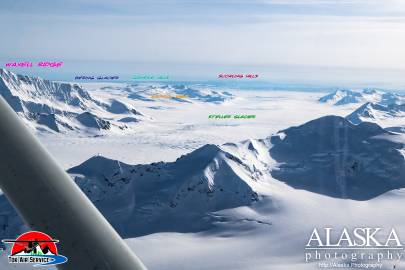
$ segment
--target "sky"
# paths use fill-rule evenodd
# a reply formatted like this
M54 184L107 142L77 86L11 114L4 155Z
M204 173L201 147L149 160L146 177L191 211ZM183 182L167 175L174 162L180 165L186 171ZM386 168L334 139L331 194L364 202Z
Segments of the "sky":
M0 23L2 27L2 41L0 47L0 64L4 67L5 63L17 61L64 61L63 67L58 69L29 68L13 70L26 74L34 73L48 77L68 80L80 75L118 75L122 78L131 77L138 74L150 74L169 75L171 79L186 80L205 80L216 79L220 73L241 73L259 74L261 80L334 84L405 85L405 1L401 0L155 0L37 0L33 1L15 0L3 0L0 9Z

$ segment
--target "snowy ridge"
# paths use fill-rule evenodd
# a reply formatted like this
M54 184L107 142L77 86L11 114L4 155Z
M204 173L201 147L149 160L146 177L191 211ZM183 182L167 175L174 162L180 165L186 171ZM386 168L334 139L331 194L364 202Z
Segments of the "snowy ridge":
M338 106L343 105L355 103L362 103L369 102L378 103L383 105L394 104L401 104L405 102L405 96L403 95L371 89L365 89L361 90L337 90L325 96L321 97L318 101L322 103L326 103Z
M254 190L257 181L262 180L255 170L255 165L215 145L207 145L179 158L174 162L166 163L160 162L147 165L130 165L98 156L92 158L80 165L67 171L75 176L76 181L82 189L92 200L123 235L130 236L147 234L163 230L188 232L204 230L212 227L213 220L199 221L207 213L251 204L258 200L258 195ZM170 220L182 219L185 225L173 227ZM131 215L143 216L135 224L131 220ZM149 226L145 223L153 222L154 226ZM114 211L110 208L114 205Z
M54 82L35 77L17 75L4 69L0 69L0 94L10 105L25 121L29 126L40 131L61 132L66 132L75 130L82 131L98 132L109 130L121 131L127 129L128 125L114 120L114 115L120 115L120 118L125 117L132 117L139 121L144 119L143 115L129 105L115 99L104 101L93 98L89 93L78 84Z
M362 122L377 122L386 120L392 118L405 118L405 103L401 104L392 103L387 105L378 104L374 103L367 102L361 106L352 113L346 117L349 121L355 124L358 124Z
M84 90L77 84L51 82L40 78L18 75L4 69L0 69L0 85L1 94L17 112L24 112L36 109L36 112L41 113L60 113L64 110L70 112L76 112L80 109L87 109L91 107L91 103L99 103L90 97L88 92Z
M405 133L405 125L402 126L390 127L385 128L385 130L392 132L399 133Z

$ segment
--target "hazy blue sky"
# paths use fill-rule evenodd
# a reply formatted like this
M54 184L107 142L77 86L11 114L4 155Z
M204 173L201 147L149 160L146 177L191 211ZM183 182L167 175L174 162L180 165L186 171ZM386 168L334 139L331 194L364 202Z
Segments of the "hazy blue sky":
M87 0L37 0L33 1L11 0L2 0L0 12L1 35L0 58L2 68L7 61L42 60L56 60L65 62L63 69L51 69L47 77L72 78L76 75L99 74L130 76L137 74L165 74L177 79L215 79L220 72L240 72L259 73L263 79L274 80L321 81L335 83L351 81L361 83L405 83L405 0L206 0L200 1L186 0ZM37 73L37 69L24 69L25 73Z

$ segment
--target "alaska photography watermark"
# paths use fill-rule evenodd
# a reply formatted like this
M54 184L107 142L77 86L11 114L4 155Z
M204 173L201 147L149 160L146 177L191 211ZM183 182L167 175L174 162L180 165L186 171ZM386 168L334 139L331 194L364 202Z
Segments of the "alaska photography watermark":
M305 263L318 262L318 268L361 268L380 269L383 267L383 263L389 261L395 269L395 265L404 257L404 247L395 229L393 228L387 231L382 228L359 227L351 229L344 228L337 231L329 227L321 229L314 228L305 247Z

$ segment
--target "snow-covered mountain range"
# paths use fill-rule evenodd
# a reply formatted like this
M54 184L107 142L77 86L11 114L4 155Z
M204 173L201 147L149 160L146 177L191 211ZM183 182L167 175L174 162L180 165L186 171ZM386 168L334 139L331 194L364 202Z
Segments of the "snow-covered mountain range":
M405 95L370 89L365 89L361 91L345 90L337 90L334 92L325 96L321 97L318 101L322 103L326 103L336 105L342 105L362 103L363 104L345 117L353 124L359 124L363 122L368 122L377 123L388 130L399 133L403 133L403 125L405 117Z
M36 77L32 77L15 74L5 69L0 69L0 94L10 105L25 121L30 126L38 130L44 130L52 132L66 132L76 130L82 131L99 132L118 130L123 130L128 128L128 124L118 121L128 117L132 117L138 121L144 118L142 114L136 110L130 105L114 99L110 100L102 100L93 98L82 86L72 83L68 83L54 82Z
M334 105L343 105L357 103L364 103L369 102L378 103L383 105L396 104L401 104L405 102L405 95L396 94L394 93L381 91L372 89L354 90L342 89L344 90L337 90L331 93L320 98L318 101L322 103L326 103Z
M256 204L260 204L263 190L269 186L269 181L282 181L294 188L339 198L347 198L355 200L368 200L394 189L405 187L405 153L404 144L396 141L395 135L372 123L352 124L344 118L336 116L325 116L296 127L285 129L265 139L244 141L239 143L229 143L222 145L206 145L179 158L173 162L162 162L140 165L131 165L99 156L93 157L81 164L68 170L76 182L119 232L126 238L160 232L198 232L217 228L218 223L222 225L228 220L214 214L219 211L243 207L254 208ZM12 237L21 222L2 194L0 198L0 216L6 217L0 225L5 225L2 236ZM267 224L262 220L253 220L262 224Z
M243 159L231 150L236 150L236 147L210 145L206 145L188 154L179 158L174 162L166 163L162 162L145 165L127 165L115 160L110 160L100 156L93 157L79 166L71 168L68 172L74 176L77 183L116 228L126 237L143 235L161 231L169 231L192 232L206 230L212 227L215 218L209 218L208 213L226 209L249 205L258 200L258 195L255 191L255 182L260 180L259 173L256 168L264 165L257 159ZM255 141L258 147L264 147L262 142ZM180 219L183 226L178 226ZM142 217L135 220L134 216Z
M100 90L113 92L116 91L124 92L129 99L145 101L159 101L180 103L183 102L190 103L199 102L219 104L226 102L233 99L234 95L226 91L217 91L204 87L200 89L182 84L141 84L127 84L123 86L105 86Z

